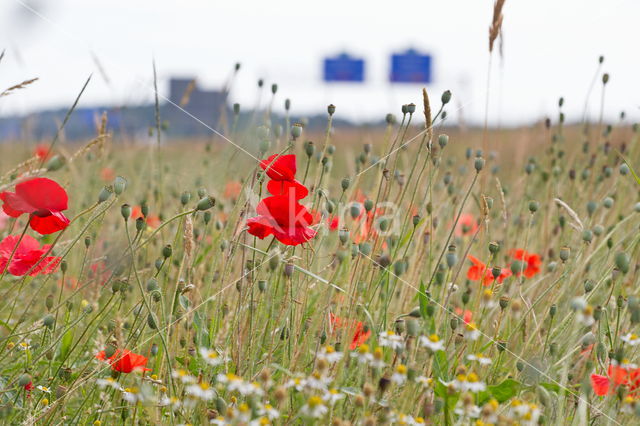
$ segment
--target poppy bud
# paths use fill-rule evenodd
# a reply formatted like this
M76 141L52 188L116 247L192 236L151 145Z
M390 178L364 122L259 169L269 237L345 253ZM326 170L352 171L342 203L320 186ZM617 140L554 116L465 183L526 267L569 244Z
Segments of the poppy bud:
M529 202L529 210L532 214L536 212L537 211L539 207L539 203L536 201L533 200Z
M604 73L602 77L602 81L603 85L606 85L608 82L610 77L608 73Z
M141 232L144 229L145 221L143 217L137 217L135 225L137 232Z
M474 167L476 171L476 172L480 172L483 168L485 164L485 160L481 157L477 157L474 162Z
M489 250L491 254L495 255L500 250L500 246L498 242L493 241L489 243Z
M368 199L364 201L364 207L367 212L369 212L373 209L374 205L374 201L369 199Z
M191 198L191 193L187 191L184 191L181 195L181 204L184 206L189 203L189 202Z
M46 297L45 301L45 305L48 311L49 311L52 309L54 302L53 298L53 294L50 294Z
M126 185L127 183L126 179L120 176L117 176L114 181L113 188L114 193L117 195L121 195L124 191L126 189Z
M459 321L457 317L454 317L450 319L450 326L451 330L455 330L458 326L459 325Z
M362 242L364 243L360 243L358 247L360 253L364 254L363 255L368 257L371 253L372 247L371 249L371 244L370 244L367 242Z
M25 373L21 375L18 380L18 384L20 387L24 387L28 385L28 384L32 382L32 379L30 375Z
M121 207L121 214L124 220L127 222L131 215L131 206L128 204L123 204Z
M67 273L66 272L68 268L68 262L67 264L66 260L62 260L60 264L60 268L63 273Z
M343 178L341 182L341 186L343 191L345 191L349 188L350 184L350 179L348 178Z
M442 134L438 136L438 143L441 149L442 149L448 144L449 136L445 134Z
M441 96L441 101L443 105L446 105L451 100L452 94L450 90L447 90L443 92Z
M393 114L389 113L388 113L385 118L385 120L388 125L392 125L395 124L396 120L395 116Z
M208 210L214 206L215 206L215 200L212 196L208 196L203 198L198 202L197 206L197 210L199 211L203 211Z
M56 171L60 169L65 165L66 161L66 160L63 156L59 155L55 155L49 160L45 166L48 172L49 171Z
M263 280L259 280L258 283L258 287L259 291L263 293L266 291L267 287L267 281Z
M169 244L168 244L164 246L162 250L162 255L165 259L171 257L172 253L172 246Z
M49 314L43 318L43 325L50 329L52 329L55 322L55 319L53 315Z
M154 330L157 329L157 324L153 316L153 314L149 313L147 317L147 323L150 328Z
M350 214L353 219L355 219L360 216L361 211L360 208L360 204L352 204L350 207Z
M110 186L104 186L100 192L98 196L98 203L102 203L108 200L112 194L113 190Z
M412 222L414 227L418 226L419 222L420 224L421 217L417 214L412 217Z
M446 255L446 261L447 265L450 269L457 264L458 258L457 259L456 249L455 245L451 245L448 247L448 251Z
M615 258L614 257L616 267L625 274L629 271L629 264L630 260L629 255L624 252L620 252L616 253Z
M291 107L291 100L288 98L286 99L285 100L284 106L286 111L289 111Z
M151 292L157 290L159 287L158 283L156 279L152 277L147 282L147 286L146 284L147 291Z

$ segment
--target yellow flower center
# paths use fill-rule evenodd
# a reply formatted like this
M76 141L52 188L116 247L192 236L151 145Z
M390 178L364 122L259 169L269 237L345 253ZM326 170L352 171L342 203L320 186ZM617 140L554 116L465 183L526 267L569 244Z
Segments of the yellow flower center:
M328 346L325 348L325 352L328 353L334 353L335 351L335 350L332 346Z
M405 365L401 364L399 364L396 368L397 373L404 375L406 375L407 371L407 367Z
M322 404L322 400L320 397L316 396L311 396L313 397L309 398L308 402L307 402L310 407L316 407Z
M358 351L361 354L365 354L369 352L369 346L367 344L363 344L359 346Z
M429 336L429 340L434 343L436 343L440 341L439 337L435 334L433 334Z

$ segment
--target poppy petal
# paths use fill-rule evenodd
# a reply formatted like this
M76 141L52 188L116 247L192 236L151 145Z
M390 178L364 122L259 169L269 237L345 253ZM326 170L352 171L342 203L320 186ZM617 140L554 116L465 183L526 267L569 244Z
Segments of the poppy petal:
M606 396L609 392L609 388L610 384L609 382L609 378L605 376L594 374L592 374L590 378L591 384L595 394L598 396Z
M272 180L267 183L267 190L273 195L278 195L291 196L297 200L304 198L308 195L308 190L303 184L296 180Z
M52 212L50 215L42 216L33 215L30 220L30 225L32 229L39 233L43 235L54 233L64 229L69 225L70 221L62 213L58 212Z
M268 177L274 180L294 180L296 172L296 156L292 154L288 155L281 155L275 154L260 162L260 167L265 170Z
M34 178L15 185L16 194L27 203L32 206L37 210L62 211L68 209L68 199L66 191L56 182L47 178Z

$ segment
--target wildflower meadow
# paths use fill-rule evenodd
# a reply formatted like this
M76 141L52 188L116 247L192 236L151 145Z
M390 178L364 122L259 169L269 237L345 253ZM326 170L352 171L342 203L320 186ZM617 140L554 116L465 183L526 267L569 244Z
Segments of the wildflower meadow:
M335 125L341 105L325 105L324 130L308 130L306 120L292 120L295 102L283 99L276 84L265 87L271 102L286 104L284 116L256 108L245 125L237 125L240 112L252 109L236 103L215 134L199 140L169 141L159 109L145 144L113 138L108 113L96 117L95 137L79 144L64 139L64 121L56 138L2 146L0 188L0 418L3 424L77 425L270 425L637 425L640 413L640 269L640 128L621 115L616 122L565 116L561 97L554 117L519 129L447 127L447 113L454 108L455 93L422 91L422 104L399 105L379 126L345 129ZM594 92L604 95L610 82L598 59ZM498 12L490 33L491 50L502 19ZM27 85L11 97L35 89Z

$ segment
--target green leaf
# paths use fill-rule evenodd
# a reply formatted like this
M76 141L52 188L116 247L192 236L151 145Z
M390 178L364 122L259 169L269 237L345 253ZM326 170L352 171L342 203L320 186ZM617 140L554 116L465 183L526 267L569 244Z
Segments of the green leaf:
M521 385L518 381L511 379L507 379L500 384L488 387L492 395L497 401L501 403L506 401L515 396L519 391Z
M448 381L448 362L446 352L442 351L436 351L433 356L434 356L434 374L437 379L441 379L444 381Z
M61 343L59 355L59 359L60 359L64 360L66 357L70 349L73 342L73 336L74 334L72 329L69 329L64 335L61 341Z
M539 383L540 386L550 391L557 393L559 393L561 389L559 385L554 383L549 383L545 382L543 383Z

